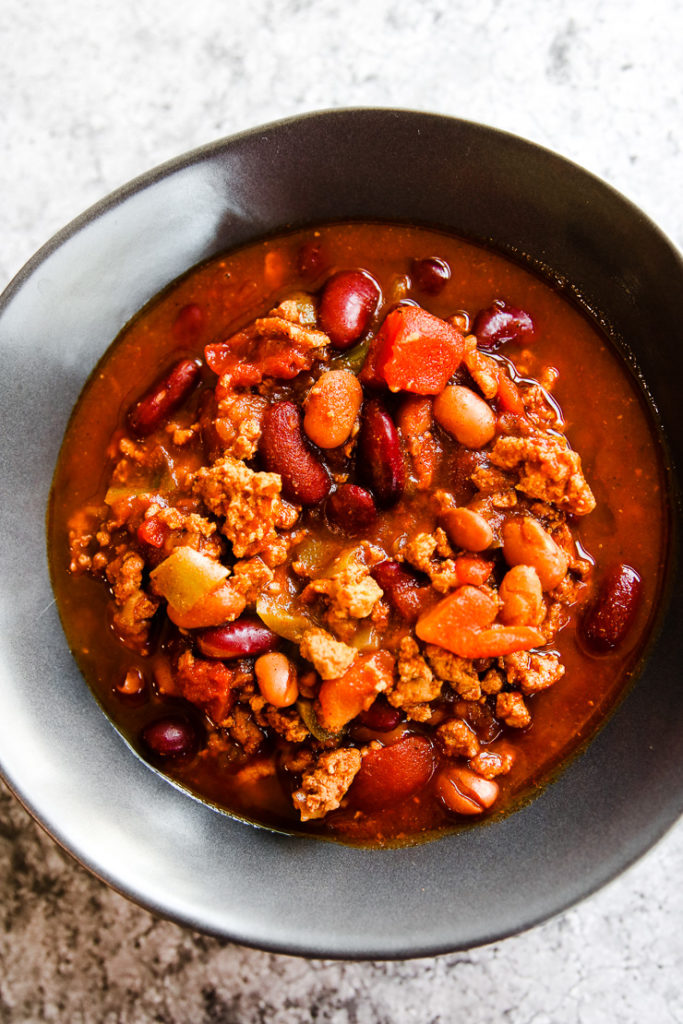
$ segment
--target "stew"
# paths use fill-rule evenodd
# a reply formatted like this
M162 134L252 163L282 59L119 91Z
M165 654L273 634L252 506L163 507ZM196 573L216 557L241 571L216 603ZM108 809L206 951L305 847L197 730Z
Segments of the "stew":
M49 528L54 587L70 647L103 706L144 757L203 798L239 816L270 826L374 845L424 839L507 809L539 787L595 730L633 675L656 608L667 547L665 478L656 431L633 378L597 327L555 288L498 254L445 234L400 225L337 224L270 239L197 267L151 303L126 327L87 384L70 422L54 480Z

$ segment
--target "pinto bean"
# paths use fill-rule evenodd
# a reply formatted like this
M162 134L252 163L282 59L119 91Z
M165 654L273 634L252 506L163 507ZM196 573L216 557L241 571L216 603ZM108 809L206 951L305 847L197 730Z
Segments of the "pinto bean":
M468 551L477 553L486 550L493 543L494 537L493 532L487 520L480 513L466 508L461 507L446 511L441 518L445 529L452 543Z
M437 793L447 808L457 814L466 815L472 815L479 814L493 805L499 793L499 787L496 782L486 779L463 767L449 766L441 770L436 780Z
M362 270L345 270L332 275L325 284L321 294L319 310L319 322L322 329L329 337L333 347L342 350L348 348L364 335L380 302L381 292L379 285L371 275Z
M348 534L353 535L368 527L376 520L377 512L375 502L370 492L357 485L344 483L328 499L326 506L326 513L328 521Z
M297 682L297 672L292 662L282 652L272 652L261 655L256 661L254 667L257 683L262 696L269 703L277 708L289 707L297 700L299 693Z
M267 408L263 417L259 451L266 470L279 474L282 478L283 494L291 501L305 505L316 505L330 492L331 481L323 465L308 446L303 436L301 412L293 402L281 401L274 403Z
M187 398L199 381L200 365L196 360L184 359L177 363L154 383L150 389L129 410L127 419L130 428L136 436L143 437L153 433Z
M500 585L499 594L502 604L499 616L504 625L535 626L543 619L544 609L542 586L537 572L533 567L519 564L513 567L507 572Z
M603 580L596 599L589 607L580 624L579 634L585 646L594 653L605 653L617 647L623 642L634 619L639 606L642 587L640 577L634 568L626 564L620 564L610 569Z
M386 506L394 505L402 495L405 484L405 467L398 433L391 417L377 398L365 404L361 420L361 426L358 441L359 469L365 481L373 492L379 504Z
M241 618L223 626L205 629L197 635L198 646L204 656L223 660L263 654L276 648L280 638L258 618L254 616L242 616Z
M502 529L503 553L509 566L521 565L530 566L535 569L544 591L551 590L559 584L566 574L568 566L567 556L538 521L530 517L509 519L505 522Z
M449 385L434 399L434 415L438 423L462 444L469 448L476 449L481 448L494 438L496 428L496 417L492 410L484 400L472 390L460 385Z
M351 434L363 399L362 388L356 376L348 370L341 369L324 372L310 390L306 400L303 427L305 433L315 444L324 449L330 449L338 447L346 442Z

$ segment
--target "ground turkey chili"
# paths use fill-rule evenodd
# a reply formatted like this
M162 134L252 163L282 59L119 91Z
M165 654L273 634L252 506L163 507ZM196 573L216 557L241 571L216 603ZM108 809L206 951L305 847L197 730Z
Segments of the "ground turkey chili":
M632 673L654 614L667 544L661 458L655 433L633 380L602 335L560 292L505 258L448 235L394 225L345 224L294 233L212 260L169 288L128 325L88 382L67 431L54 482L49 529L53 579L65 630L79 664L108 713L148 760L206 799L250 821L379 845L423 838L504 809L534 788L596 728Z

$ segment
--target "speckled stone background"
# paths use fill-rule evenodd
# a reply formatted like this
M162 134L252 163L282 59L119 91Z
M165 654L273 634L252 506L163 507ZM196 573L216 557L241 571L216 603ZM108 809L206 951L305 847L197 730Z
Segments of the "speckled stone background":
M258 123L312 109L353 105L403 106L448 113L502 127L558 150L608 180L643 208L683 248L683 59L683 6L679 0L512 0L246 0L117 0L2 0L0 23L0 287L4 285L41 243L84 208L133 176L185 150ZM0 787L0 1020L179 1024L296 1024L307 1021L354 1024L404 1021L551 1024L683 1021L683 823L621 879L565 915L521 936L469 953L398 963L344 963L307 961L248 950L155 919L90 877L47 838L6 790ZM512 881L524 864L508 865Z

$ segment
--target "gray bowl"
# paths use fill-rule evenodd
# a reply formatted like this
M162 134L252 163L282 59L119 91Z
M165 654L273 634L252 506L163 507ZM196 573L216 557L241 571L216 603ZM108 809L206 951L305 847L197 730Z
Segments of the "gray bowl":
M680 464L683 433L681 314L683 264L668 240L629 202L580 168L534 145L492 129L443 117L391 110L350 110L310 115L255 130L198 150L136 180L78 218L43 248L11 283L0 303L3 429L2 629L0 704L0 770L18 797L50 834L85 867L136 902L178 922L254 946L282 952L329 957L382 958L418 956L465 948L510 935L555 914L607 882L650 847L683 812L683 718L680 548L674 534L666 607L640 679L596 739L534 802L504 819L423 846L370 852L256 829L217 812L175 787L137 758L100 710L67 649L52 596L46 564L44 518L52 472L69 413L92 366L129 318L161 288L201 259L289 226L345 218L401 220L442 227L509 252L518 251L571 283L586 306L600 312L615 338L627 341L659 411L674 461ZM678 498L673 481L672 516L677 534Z

